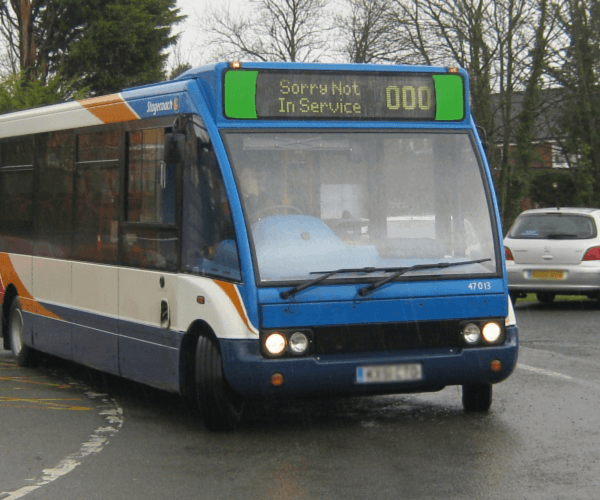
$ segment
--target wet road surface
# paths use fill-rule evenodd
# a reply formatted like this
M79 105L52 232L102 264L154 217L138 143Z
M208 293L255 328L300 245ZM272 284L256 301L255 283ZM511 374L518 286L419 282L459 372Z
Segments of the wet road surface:
M595 499L600 498L600 337L598 330L600 309L594 301L545 304L517 303L517 316L522 337L519 364L511 378L495 387L492 411L482 415L463 413L459 388L451 387L434 394L310 401L271 405L258 417L252 419L232 434L208 433L178 397L112 377L106 377L54 360L36 370L15 368L8 353L0 353L0 498L49 499L162 498L239 499ZM78 462L71 470L49 481L48 472L71 461ZM48 409L41 400L52 400L57 404L89 409ZM44 383L23 385L20 376ZM24 486L38 485L36 489L22 494ZM14 402L16 394L30 403ZM94 438L105 437L100 444Z

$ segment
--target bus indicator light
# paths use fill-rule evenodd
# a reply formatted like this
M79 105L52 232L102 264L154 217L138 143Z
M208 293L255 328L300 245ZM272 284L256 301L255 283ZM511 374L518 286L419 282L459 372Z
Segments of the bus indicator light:
M284 376L280 373L274 373L271 377L271 385L275 387L278 387L284 384Z
M494 373L498 373L502 371L502 365L501 361L496 359L497 360L492 360L490 364L490 370Z

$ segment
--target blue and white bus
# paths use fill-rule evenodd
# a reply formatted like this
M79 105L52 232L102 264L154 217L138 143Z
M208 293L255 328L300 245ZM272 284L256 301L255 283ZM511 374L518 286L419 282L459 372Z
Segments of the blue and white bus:
M462 386L462 403L466 411L488 411L492 401L492 385L508 378L517 363L518 330L508 292L499 215L490 172L470 110L467 73L458 68L280 63L220 63L187 71L178 79L95 98L0 116L0 292L4 348L11 349L19 366L34 363L43 352L185 396L197 402L208 429L231 429L240 421L247 401L265 398L387 394L437 391L452 385Z

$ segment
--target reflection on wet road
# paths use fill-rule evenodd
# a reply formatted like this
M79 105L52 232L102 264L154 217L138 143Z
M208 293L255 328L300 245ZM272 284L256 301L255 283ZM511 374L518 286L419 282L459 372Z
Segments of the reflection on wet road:
M4 421L8 412L20 412L19 424L10 417L0 436L3 451L7 443L12 451L9 465L1 452L0 491L11 491L36 474L28 461L36 455L31 443L32 430L49 414L71 415L71 424L55 428L67 456L99 426L98 401L89 400L82 389L62 388L69 377L91 386L91 391L108 394L123 409L124 424L99 452L83 460L77 470L28 494L27 499L64 499L67 490L70 498L102 499L109 498L308 499L546 499L551 498L598 499L600 460L600 351L596 332L600 310L593 302L565 305L559 302L552 307L524 303L516 305L522 344L517 370L506 382L495 386L492 410L487 414L466 414L462 410L460 389L452 387L430 394L283 402L257 406L254 416L233 434L206 432L180 398L116 378L102 377L90 382L79 370L57 362L39 370L1 372L0 388L36 386L34 395L2 391L1 397L40 401L23 403L31 408L14 408L19 402L4 400L0 404ZM91 407L97 411L47 411L43 406ZM53 440L49 426L37 437L41 446L50 446ZM1 354L0 363L9 363L10 356Z

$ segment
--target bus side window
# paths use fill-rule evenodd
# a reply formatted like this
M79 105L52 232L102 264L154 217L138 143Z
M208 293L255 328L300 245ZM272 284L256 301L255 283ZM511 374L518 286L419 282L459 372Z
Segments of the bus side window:
M127 181L126 222L124 226L123 255L124 264L136 267L175 270L178 265L178 235L176 225L177 163L165 162L165 128L152 128L128 132L127 161Z
M73 174L75 159L75 135L70 131L58 131L47 134L43 134L38 137L39 167L39 177L35 219L37 237L34 243L34 254L38 256L61 258L70 258L73 216Z
M213 275L240 281L241 274L232 219L223 181L215 153L210 149L205 149L198 140L198 161L188 160L185 165L184 176L183 239L183 270L204 275Z
M0 233L10 238L3 238L3 244L0 251L31 254L31 250L33 231L33 187L34 173L33 154L34 148L32 138L8 141L1 145L2 156L0 160Z
M163 162L164 152L165 128L156 128L137 131L129 133L128 163L127 221L134 222L169 224L175 224L176 182L176 164Z
M120 139L117 129L79 135L75 182L75 222L73 240L73 254L75 259L93 262L118 264L118 230L120 187L120 176L119 161Z

